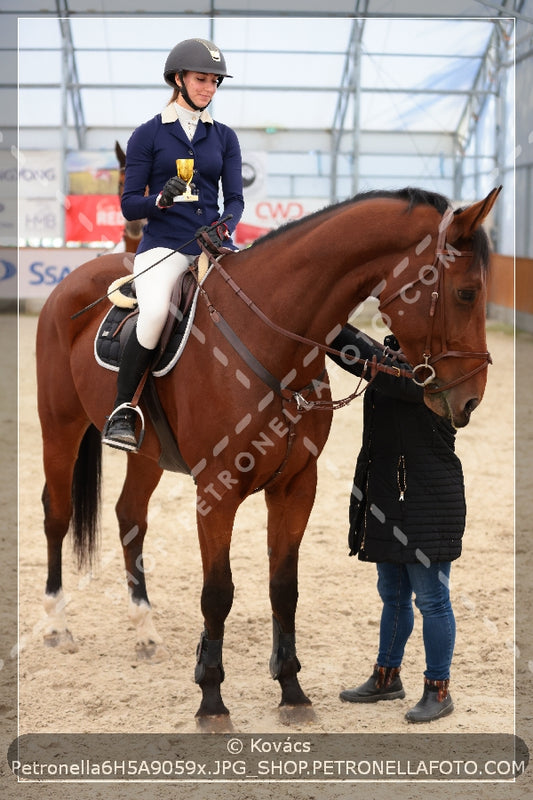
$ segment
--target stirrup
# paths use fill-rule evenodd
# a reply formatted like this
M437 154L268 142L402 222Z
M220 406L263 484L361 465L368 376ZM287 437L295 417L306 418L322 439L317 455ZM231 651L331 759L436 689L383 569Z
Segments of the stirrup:
M144 437L145 429L145 422L144 415L141 408L137 405L132 405L129 401L116 407L107 418L102 433L102 443L118 449L130 452L138 452L141 446ZM141 429L138 437L135 443L131 443L122 442L109 436L109 428L115 416L119 411L129 410L134 412L139 416L141 423Z

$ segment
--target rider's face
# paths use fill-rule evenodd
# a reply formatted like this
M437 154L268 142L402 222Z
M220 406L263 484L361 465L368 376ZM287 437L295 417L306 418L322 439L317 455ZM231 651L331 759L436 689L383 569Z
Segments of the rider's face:
M212 99L218 87L218 76L214 74L206 74L189 71L184 73L183 80L188 94L193 103L200 108L207 106ZM181 93L177 103L188 105ZM179 76L176 75L176 82L179 86Z

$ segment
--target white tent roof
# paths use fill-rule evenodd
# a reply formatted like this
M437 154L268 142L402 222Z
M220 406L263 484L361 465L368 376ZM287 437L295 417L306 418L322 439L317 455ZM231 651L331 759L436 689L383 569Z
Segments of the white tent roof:
M212 39L222 48L234 79L227 79L216 99L216 113L237 129L292 129L319 130L332 129L354 24L350 18L236 17L231 18L118 16L70 16L69 21L76 74L70 76L70 90L79 92L82 121L88 130L99 128L132 128L164 106L169 92L162 80L162 68L168 51L182 38L197 37ZM454 132L458 128L483 63L496 22L490 19L400 19L379 17L361 23L360 103L358 124L362 130ZM18 26L20 106L20 130L34 127L57 128L62 122L62 31L57 17L21 17Z

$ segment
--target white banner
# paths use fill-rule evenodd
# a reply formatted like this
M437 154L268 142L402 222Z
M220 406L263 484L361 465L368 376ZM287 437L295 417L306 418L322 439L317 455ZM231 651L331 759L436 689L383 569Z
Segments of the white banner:
M9 197L16 198L17 194L18 166L17 161L11 150L0 149L0 197L3 198Z
M325 203L323 198L300 198L296 199L284 198L257 198L246 203L242 221L261 228L272 229L277 228L289 222L295 221L324 207Z
M59 151L36 151L28 150L18 152L18 170L19 192L20 198L57 198L61 196L61 164Z
M46 298L62 279L82 264L98 257L100 250L87 248L20 248L19 253L19 295L21 299L38 298Z
M39 198L21 198L19 202L19 240L25 241L38 240L33 243L37 244L44 239L62 239L64 209L62 205L53 199Z
M265 179L267 167L267 155L266 151L242 151L242 167L243 191L246 203L251 202L253 198L265 196L266 192Z
M17 241L17 200L15 191L14 195L0 197L0 241L3 246L11 245L16 247Z

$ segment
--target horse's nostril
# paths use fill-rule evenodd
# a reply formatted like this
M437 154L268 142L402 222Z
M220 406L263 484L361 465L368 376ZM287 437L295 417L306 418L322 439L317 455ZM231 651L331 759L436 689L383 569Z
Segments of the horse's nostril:
M469 417L474 410L479 404L479 399L477 398L471 398L465 405L465 411Z

